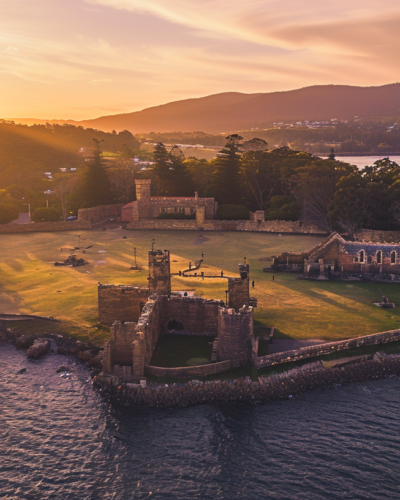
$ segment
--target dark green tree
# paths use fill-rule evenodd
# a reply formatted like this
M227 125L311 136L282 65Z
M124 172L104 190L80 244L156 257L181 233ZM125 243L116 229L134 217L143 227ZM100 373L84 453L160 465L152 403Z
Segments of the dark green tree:
M306 166L298 168L290 180L291 189L301 208L302 213L301 217L304 222L315 225L327 232L331 231L331 221L329 217L329 208L335 194L337 184L341 178L351 174L356 168L346 163L331 160L315 159Z
M80 194L82 202L82 207L87 208L102 205L112 204L114 200L109 176L102 162L101 154L102 152L100 147L101 141L94 139L95 144L95 148L93 152L93 157L85 169L83 175L83 179Z
M214 196L220 204L235 204L240 205L243 197L243 184L244 178L241 172L240 153L240 142L243 138L237 134L228 135L226 145L219 153L215 163L215 170L213 176L211 190Z
M169 196L192 196L194 189L192 175L186 164L184 155L180 149L175 145L169 152L162 143L158 143L155 147L153 154L153 159L155 163L153 170L158 179L159 193Z
M19 210L17 206L13 204L10 204L0 203L0 224L6 224L12 221L13 220L18 219L19 214Z
M354 172L340 180L336 186L336 191L329 207L329 217L332 223L333 227L339 230L347 232L353 240L360 229L367 226L370 219L370 211L371 205L368 190L368 179L361 175L360 172Z

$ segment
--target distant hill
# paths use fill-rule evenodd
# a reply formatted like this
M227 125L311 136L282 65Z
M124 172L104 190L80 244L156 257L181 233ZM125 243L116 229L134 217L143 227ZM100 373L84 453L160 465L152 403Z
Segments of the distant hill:
M128 130L133 133L164 132L180 131L185 132L198 130L212 133L227 132L267 126L275 122L290 122L307 120L352 119L356 116L363 118L386 116L400 116L400 84L396 83L377 87L362 87L339 85L313 86L291 91L267 93L247 94L233 92L217 94L195 99L187 99L149 108L136 112L102 117L85 121L53 120L57 123L67 123L102 130L106 132ZM46 120L22 119L16 121L29 124L42 122Z

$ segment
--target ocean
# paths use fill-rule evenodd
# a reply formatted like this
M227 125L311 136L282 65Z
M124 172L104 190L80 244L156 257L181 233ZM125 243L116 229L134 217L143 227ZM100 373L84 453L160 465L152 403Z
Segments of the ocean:
M300 396L258 405L207 405L183 409L161 410L139 408L129 411L111 407L92 386L89 372L80 362L65 356L50 354L39 360L29 361L24 352L7 343L0 343L0 499L58 500L201 499L396 499L400 497L400 416L400 379L395 378L310 392ZM71 376L64 378L55 372L60 365L71 366Z

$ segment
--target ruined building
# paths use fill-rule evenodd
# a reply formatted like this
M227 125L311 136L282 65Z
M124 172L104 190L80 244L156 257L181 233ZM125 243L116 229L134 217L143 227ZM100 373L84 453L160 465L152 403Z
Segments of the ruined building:
M304 278L328 279L356 279L400 281L400 245L392 244L383 244L363 242L353 242L347 241L337 233L333 233L327 238L308 252L296 253L285 253L273 258L273 263L269 270L274 271L285 271L302 272Z
M153 367L149 366L154 350L161 335L169 330L171 324L182 324L184 334L210 336L216 353L216 361L213 374L233 366L241 366L250 363L254 357L253 308L257 301L249 296L249 267L246 263L239 266L240 275L236 278L228 277L228 305L219 300L209 300L193 296L184 296L171 290L170 255L169 250L153 250L148 253L149 263L149 287L99 285L98 290L99 316L101 322L112 326L113 339L106 344L104 353L103 366L103 373L117 376L127 380L140 380ZM204 365L204 370L211 365Z

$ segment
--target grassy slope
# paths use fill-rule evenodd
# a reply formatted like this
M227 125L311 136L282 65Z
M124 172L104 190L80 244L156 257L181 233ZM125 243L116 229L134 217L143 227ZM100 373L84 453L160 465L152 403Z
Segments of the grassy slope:
M64 321L59 331L66 331L84 338L88 336L100 342L109 336L107 329L97 329L97 283L133 284L143 286L147 285L147 271L129 271L133 258L133 247L137 248L138 262L146 266L148 249L154 236L157 248L171 249L172 273L184 268L188 262L199 259L202 251L205 253L205 271L237 273L237 264L246 256L251 265L251 276L256 285L252 294L258 298L259 305L255 313L256 319L267 325L274 325L280 334L300 338L338 339L367 334L400 327L399 309L385 311L374 306L373 302L379 300L382 293L400 305L400 285L394 284L344 283L301 281L291 274L276 274L274 283L271 274L262 272L263 262L258 262L259 257L275 255L285 250L296 251L308 249L320 241L321 237L231 232L201 232L208 241L196 245L197 232L177 232L125 231L117 229L108 231L81 231L81 246L95 245L84 255L91 265L75 268L54 267L54 261L66 259L68 252L60 252L60 248L78 246L78 233L57 233L1 235L0 280L0 312L20 312L54 316ZM226 280L206 281L173 277L172 282L173 289L196 289L196 294L209 298L225 299ZM104 249L108 253L98 253Z

